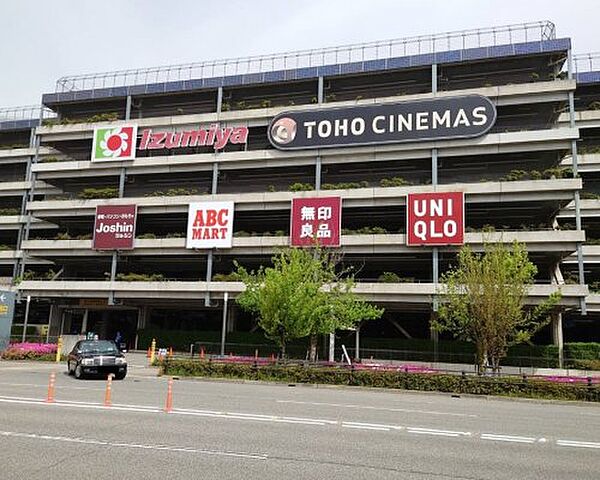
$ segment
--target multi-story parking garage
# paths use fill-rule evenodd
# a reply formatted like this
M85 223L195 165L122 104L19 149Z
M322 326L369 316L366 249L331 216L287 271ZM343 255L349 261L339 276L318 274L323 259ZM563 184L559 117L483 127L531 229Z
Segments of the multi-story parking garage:
M454 261L459 245L407 245L407 194L455 192L464 194L464 243L480 251L485 241L524 242L539 272L527 302L534 304L558 288L562 291L561 310L555 313L553 325L539 335L539 341L600 340L596 310L600 303L587 289L600 280L593 244L583 245L587 236L595 239L598 186L594 168L599 128L600 77L590 62L573 60L570 38L558 38L552 22L527 24L276 55L62 78L55 92L43 95L40 119L22 114L0 123L2 173L1 266L6 283L13 281L22 301L15 322L22 322L27 297L31 300L27 319L50 323L50 335L92 330L108 337L123 330L132 342L141 328L190 331L190 341L200 340L198 331L218 331L225 316L229 331L251 331L255 323L230 301L244 286L228 277L235 261L252 268L267 264L276 248L290 244L290 212L293 198L341 197L341 248L344 264L357 268L357 293L387 308L382 320L361 326L362 338L428 338L439 277ZM341 141L354 124L314 124L315 143L291 139L293 149L281 148L273 141L273 118L344 118L381 109L398 121L388 128L406 131L385 141L375 138ZM191 203L234 202L232 246L188 249L188 213ZM134 205L138 213L133 249L94 249L93 233L97 206ZM435 100L459 108L484 97L496 114L484 133L459 135L449 131L462 123L435 111L428 127L439 126L438 134L424 135L427 125L418 111L408 129L410 109L435 108ZM126 149L114 135L134 144ZM384 124L373 122L375 133Z

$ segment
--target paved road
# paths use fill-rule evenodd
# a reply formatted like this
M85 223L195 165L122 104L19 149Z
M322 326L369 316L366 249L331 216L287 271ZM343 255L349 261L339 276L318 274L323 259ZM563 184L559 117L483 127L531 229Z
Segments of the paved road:
M126 380L113 383L112 408L103 407L105 381L77 381L58 370L55 403L44 404L49 374L54 365L0 362L0 478L29 480L69 478L118 479L286 479L542 479L600 479L600 405L550 403L472 398L444 395L321 387L183 380L174 381L174 410L169 415L163 412L168 380L154 377L151 370L135 366Z

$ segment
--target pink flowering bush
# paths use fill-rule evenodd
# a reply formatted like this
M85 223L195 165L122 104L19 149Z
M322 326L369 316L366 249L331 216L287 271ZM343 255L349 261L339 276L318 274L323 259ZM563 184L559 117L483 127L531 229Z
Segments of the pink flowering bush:
M24 343L14 343L9 345L8 349L1 353L0 358L7 360L54 360L57 348L57 344L34 343L26 342Z

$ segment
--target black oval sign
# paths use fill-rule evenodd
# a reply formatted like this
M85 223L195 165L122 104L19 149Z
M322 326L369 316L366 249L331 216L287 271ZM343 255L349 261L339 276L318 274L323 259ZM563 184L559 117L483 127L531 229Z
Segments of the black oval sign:
M475 137L486 134L495 122L497 113L494 104L486 97L478 95L465 96L373 105L346 107L282 113L273 118L268 129L269 140L274 147L283 150L321 148L378 144Z

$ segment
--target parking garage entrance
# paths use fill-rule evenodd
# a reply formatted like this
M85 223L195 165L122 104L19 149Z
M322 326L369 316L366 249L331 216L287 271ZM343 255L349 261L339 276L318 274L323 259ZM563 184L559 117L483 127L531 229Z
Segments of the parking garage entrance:
M62 317L61 322L62 326L61 331L62 335L76 336L85 335L89 333L97 335L99 339L115 340L119 331L121 338L121 342L126 344L127 348L131 349L135 347L138 317L138 308L108 307L100 308L98 307L76 308L65 308L62 313Z

